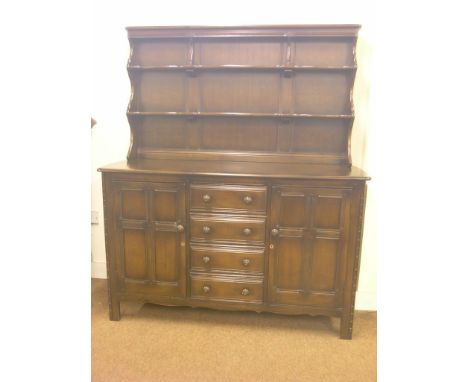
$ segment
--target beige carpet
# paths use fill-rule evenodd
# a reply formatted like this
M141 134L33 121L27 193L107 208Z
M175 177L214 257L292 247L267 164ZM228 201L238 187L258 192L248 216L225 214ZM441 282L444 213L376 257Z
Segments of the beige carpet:
M146 304L122 303L122 321L114 322L108 320L106 280L92 280L92 382L198 381L202 382L221 381L284 381L321 381L365 382L376 380L376 312L356 312L353 341L340 340L338 336L339 319L323 317L289 316L243 312L222 312L206 309L172 308Z

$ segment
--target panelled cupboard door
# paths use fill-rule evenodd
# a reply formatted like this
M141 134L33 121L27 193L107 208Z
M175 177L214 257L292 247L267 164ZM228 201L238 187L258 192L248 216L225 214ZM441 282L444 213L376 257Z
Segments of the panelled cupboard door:
M128 292L149 293L153 295L166 296L184 297L186 293L185 210L185 183L159 183L118 181L113 184L114 193L115 229L117 240L117 247L115 263L120 286Z
M346 189L324 188L313 188L277 186L272 191L269 274L269 301L274 304L307 305L325 307L335 307L341 303L341 291L343 287L345 275L344 263L345 259L350 207L349 194Z

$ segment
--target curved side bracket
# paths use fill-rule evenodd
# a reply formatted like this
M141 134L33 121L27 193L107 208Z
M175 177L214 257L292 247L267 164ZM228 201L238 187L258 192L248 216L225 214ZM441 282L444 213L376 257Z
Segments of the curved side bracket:
M348 130L348 138L347 153L347 157L348 165L351 166L352 164L351 142L352 136L352 131L354 122L354 118L355 113L354 106L353 91L356 75L357 70L354 70L353 73L350 86L349 100L350 106L350 114L354 116L350 121L350 124ZM352 52L354 67L357 67L356 52L356 42L353 47Z
M135 124L139 123L138 119L132 118L129 114L134 108L134 98L135 100L134 93L135 92L134 77L135 73L128 69L128 74L129 76L131 87L131 93L130 98L127 109L127 118L129 122L130 128L130 142L129 149L127 155L127 160L131 160L136 158L137 154L137 146L135 143L135 136L134 132ZM134 49L131 41L130 43L131 44L130 48L130 52L127 64L127 68L129 68L132 64Z

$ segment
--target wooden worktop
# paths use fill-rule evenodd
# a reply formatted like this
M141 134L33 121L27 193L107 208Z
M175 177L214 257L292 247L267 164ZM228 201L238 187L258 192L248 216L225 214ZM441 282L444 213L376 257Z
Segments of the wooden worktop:
M272 178L283 178L292 179L296 178L317 179L344 179L369 180L370 178L364 171L354 166L304 164L276 163L275 164L258 162L189 160L136 160L131 162L123 161L111 164L100 168L99 171L106 172L160 174L170 174L177 175L181 174L219 176L265 177Z

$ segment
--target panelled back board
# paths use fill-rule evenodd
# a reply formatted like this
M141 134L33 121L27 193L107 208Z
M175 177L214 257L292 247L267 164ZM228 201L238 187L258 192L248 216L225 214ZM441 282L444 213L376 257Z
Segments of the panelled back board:
M340 164L351 164L349 145L353 120L352 89L356 71L355 46L358 27L319 27L259 28L255 29L227 28L148 29L142 28L129 29L131 51L128 66L133 91L128 113L133 135L133 144L128 158L170 158L185 155L206 159L232 158L273 162L282 161Z
M306 25L300 26L202 27L128 27L131 50L128 65L132 91L127 113L131 129L131 141L127 161L102 167L110 316L111 320L120 320L120 302L127 300L218 309L266 311L284 314L324 314L341 318L340 337L350 339L352 335L354 304L358 277L367 174L350 164L350 139L354 116L352 92L356 71L355 47L359 25Z

